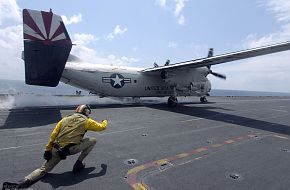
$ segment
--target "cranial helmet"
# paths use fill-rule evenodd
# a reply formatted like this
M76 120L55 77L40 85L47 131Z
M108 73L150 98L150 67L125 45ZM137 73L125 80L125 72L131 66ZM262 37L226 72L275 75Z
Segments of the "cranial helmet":
M78 113L82 114L86 116L89 116L91 113L91 109L89 105L85 104L86 105L80 105L77 107L75 112Z

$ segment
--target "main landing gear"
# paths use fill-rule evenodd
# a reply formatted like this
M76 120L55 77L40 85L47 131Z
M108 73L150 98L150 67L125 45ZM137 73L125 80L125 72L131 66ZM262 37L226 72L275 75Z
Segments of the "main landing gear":
M176 107L178 103L177 97L176 86L172 86L173 90L173 95L168 98L168 103L169 107Z
M178 103L177 97L175 96L170 96L168 99L168 105L171 107L176 107Z
M200 102L203 103L207 103L208 102L205 96L201 97L200 98Z

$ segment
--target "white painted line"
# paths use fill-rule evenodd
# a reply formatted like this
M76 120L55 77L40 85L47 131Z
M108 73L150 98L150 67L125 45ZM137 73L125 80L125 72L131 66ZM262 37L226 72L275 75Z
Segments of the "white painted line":
M21 148L21 146L16 146L18 147L13 147L1 148L0 151L5 150L14 149Z
M110 134L121 133L131 131L142 129L151 128L149 127L139 127L141 128L136 128L123 130L111 132L103 133L96 133L99 134L101 136Z
M8 138L17 137L23 137L35 135L39 134L50 133L48 132L37 132L39 133L35 133L25 134L12 136L8 136Z
M289 112L285 110L273 109L269 109L271 110L281 112L287 113Z
M200 120L205 119L203 118L197 118L188 120L179 121L183 123L185 122L188 122Z
M272 135L275 137L283 139L288 139L288 138L283 136L277 135Z
M25 147L29 147L34 146L46 144L47 143L36 143L38 144L34 144L22 146L9 147L5 148L0 148L0 151L5 150L16 149Z

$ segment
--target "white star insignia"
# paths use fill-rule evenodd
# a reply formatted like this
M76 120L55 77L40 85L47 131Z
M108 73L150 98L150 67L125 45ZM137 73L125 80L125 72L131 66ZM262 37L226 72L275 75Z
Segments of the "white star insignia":
M114 81L114 85L112 86L116 86L117 84L121 86L122 86L121 82L125 79L120 79L118 75L116 75L116 78L110 78Z

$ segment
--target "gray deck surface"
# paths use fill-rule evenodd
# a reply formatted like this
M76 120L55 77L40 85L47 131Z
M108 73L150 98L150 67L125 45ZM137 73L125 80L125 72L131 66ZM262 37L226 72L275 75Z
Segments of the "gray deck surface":
M168 108L167 104L121 105L114 105L94 106L91 117L99 121L105 118L109 119L108 129L100 133L87 132L87 136L93 136L97 138L98 142L92 152L86 159L86 169L80 173L74 175L71 171L77 156L71 156L56 166L54 170L29 189L107 189L191 189L203 190L252 189L274 190L290 189L290 97L209 97L210 103L204 105L197 102L182 104L175 108ZM69 107L62 107L58 108L29 108L0 111L0 169L0 182L8 181L16 182L41 165L44 161L42 157L45 145L54 126L62 117L73 112L75 108ZM126 164L126 159L136 159L136 163Z

